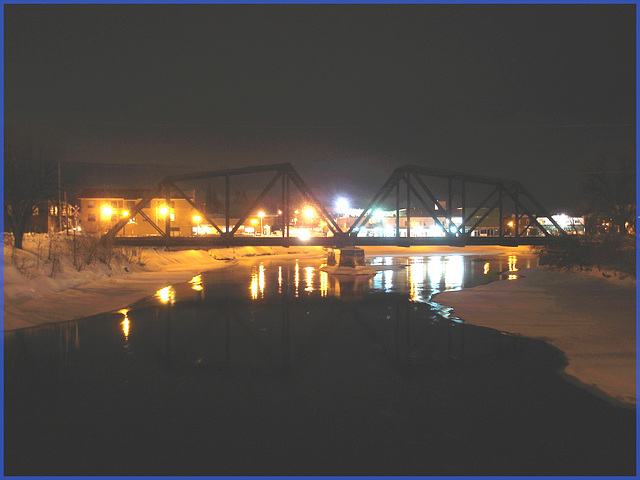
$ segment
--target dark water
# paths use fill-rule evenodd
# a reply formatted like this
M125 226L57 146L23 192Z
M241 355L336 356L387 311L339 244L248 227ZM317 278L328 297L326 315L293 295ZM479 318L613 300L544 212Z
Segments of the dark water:
M77 321L5 334L5 475L545 475L635 474L635 412L614 407L563 380L555 371L567 362L561 352L545 343L471 325L447 317L447 310L429 300L434 292L471 286L519 274L515 269L533 266L534 258L480 258L451 256L403 258L378 257L370 260L377 272L373 277L345 278L321 273L321 260L261 256L253 264L195 276L190 282L169 287L123 311L100 315Z

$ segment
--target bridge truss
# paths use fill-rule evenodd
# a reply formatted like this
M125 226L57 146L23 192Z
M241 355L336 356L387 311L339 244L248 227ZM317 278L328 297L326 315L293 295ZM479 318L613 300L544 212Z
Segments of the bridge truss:
M137 203L127 218L120 219L102 238L103 242L117 245L206 247L227 246L283 246L306 245L333 246L362 245L457 245L532 245L546 243L554 236L567 236L565 232L535 198L517 181L407 165L396 169L353 223L343 230L298 174L290 163L277 164L170 176L164 178ZM168 204L171 198L183 198L216 232L212 235L172 236L170 216L166 215L162 226L143 211L154 198L164 198ZM280 186L278 219L282 227L279 236L249 236L238 234L240 227L260 208L265 197L273 192L275 185ZM224 181L224 226L218 225L207 211L197 205L185 192L184 182L217 179ZM291 201L292 185L299 196L316 211L329 230L328 236L318 236L305 239L291 235L290 226L294 206ZM271 177L262 190L232 225L231 218L231 178L257 173L262 180ZM383 207L391 205L395 211L395 225L391 235L371 236L361 233L368 230L364 227ZM119 235L130 220L139 215L153 227L157 235L137 237ZM480 235L483 224L491 215L497 225L492 234ZM428 219L435 228L426 233L412 221L416 218ZM546 218L556 228L554 233L539 221L540 216Z

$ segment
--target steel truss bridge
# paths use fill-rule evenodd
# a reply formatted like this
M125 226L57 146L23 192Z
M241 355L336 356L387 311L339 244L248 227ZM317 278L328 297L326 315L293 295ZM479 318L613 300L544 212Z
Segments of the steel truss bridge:
M290 163L277 164L170 176L164 178L138 202L127 217L119 220L101 239L103 243L128 246L217 247L261 246L297 246L301 245L334 247L355 246L393 246L446 245L463 247L467 245L496 245L509 246L545 244L567 234L537 200L517 181L408 165L395 170L351 226L343 230L298 174ZM165 214L164 225L158 225L143 211L154 198L165 198L168 204L171 198L184 198L205 222L215 229L214 235L171 236L171 218ZM277 184L280 188L278 202L282 207L279 214L282 227L280 236L249 236L238 234L240 228L261 206L263 201ZM218 225L202 207L198 207L185 192L184 183L217 178L225 183L223 226ZM292 185L307 204L314 208L331 233L327 236L312 236L306 239L290 235L290 224L295 207L291 205ZM255 197L233 225L231 221L231 178L258 173L264 179L269 179L260 194ZM395 208L394 235L381 237L359 236L361 229L384 204L392 202ZM138 237L118 235L131 219L139 215L152 225L158 235ZM412 232L411 215L418 210L439 228L440 236L417 236ZM499 217L492 236L477 236L490 214ZM538 221L543 216L556 228L554 232ZM401 228L401 209L406 219L405 226Z

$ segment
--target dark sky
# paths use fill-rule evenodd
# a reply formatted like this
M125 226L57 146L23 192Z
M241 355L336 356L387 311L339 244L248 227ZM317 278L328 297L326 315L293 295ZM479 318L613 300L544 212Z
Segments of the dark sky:
M176 170L207 170L290 161L314 189L330 188L338 176L372 196L396 166L411 164L518 179L551 209L572 206L579 200L582 175L600 156L635 155L636 85L635 5L5 5L5 119L54 126L67 140L69 161L176 166Z

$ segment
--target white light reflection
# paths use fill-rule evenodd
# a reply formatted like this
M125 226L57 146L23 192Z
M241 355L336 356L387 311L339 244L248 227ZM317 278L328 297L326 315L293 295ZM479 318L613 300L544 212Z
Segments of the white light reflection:
M383 265L384 259L383 257L374 257L371 261L371 265Z
M296 259L295 268L294 278L295 288L295 297L298 297L299 291L299 282L300 278L299 269L299 264L298 259Z
M443 273L442 257L438 256L432 256L428 258L427 265L427 270L430 282L431 289L433 293L440 291L439 286L441 282Z
M393 288L393 277L394 273L393 270L385 270L383 274L383 281L384 291L386 292L390 292Z
M446 257L445 268L445 289L448 290L461 288L462 286L464 275L464 261L461 255Z
M484 275L486 275L488 274L490 269L490 265L489 262L486 262L484 265L484 272L483 270Z
M279 266L278 269L278 293L281 294L282 292L282 266Z

